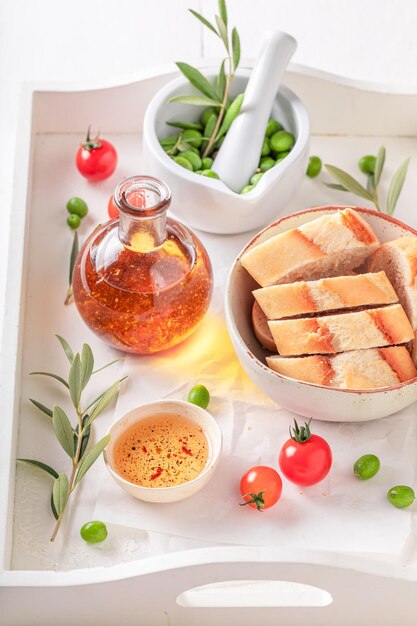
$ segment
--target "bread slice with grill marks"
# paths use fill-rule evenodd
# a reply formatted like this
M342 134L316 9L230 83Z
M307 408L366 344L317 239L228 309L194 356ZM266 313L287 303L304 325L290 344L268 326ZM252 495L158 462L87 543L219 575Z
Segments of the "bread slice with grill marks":
M401 305L395 304L389 306L353 312L309 318L302 318L272 321L268 323L279 354L285 356L291 356L315 354L326 354L406 343L413 339L414 333L409 321Z
M379 241L366 221L354 209L346 208L310 221L298 227L274 236L250 249L241 257L241 263L255 280L263 287L302 280L312 280L326 276L340 276L361 265L365 260L379 245Z
M253 294L265 315L270 320L292 317L342 309L390 304L398 302L398 297L384 271L375 273L361 274L350 276L344 276L329 278L325 278L315 281L300 281L295 283L271 286L255 290Z
M412 347L412 356L415 364L417 364L417 237L411 236L406 236L383 244L371 257L369 261L369 267L371 271L384 270L396 291L400 301L407 315L415 334L414 341Z
M392 386L412 379L417 377L417 371L407 350L403 345L346 352L333 356L318 355L301 357L289 357L273 356L265 358L269 367L280 374L295 379L320 385L343 389L368 389Z

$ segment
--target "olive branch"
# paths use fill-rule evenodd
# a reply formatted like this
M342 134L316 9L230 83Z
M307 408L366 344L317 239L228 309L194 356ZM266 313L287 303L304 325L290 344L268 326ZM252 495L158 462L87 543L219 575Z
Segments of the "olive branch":
M82 393L93 375L115 363L115 360L94 371L94 357L90 346L85 343L82 348L81 353L74 354L68 343L63 337L56 335L70 364L67 380L57 374L40 371L31 372L31 375L38 375L50 377L56 380L65 387L69 394L76 414L77 424L74 429L65 411L57 404L51 409L34 399L30 399L33 405L50 418L54 432L61 446L71 460L71 470L69 476L65 473L59 473L47 464L36 460L19 458L18 460L29 464L43 470L54 478L51 499L51 508L56 522L50 541L54 541L59 530L69 498L87 472L99 457L110 440L110 434L104 437L88 450L87 449L91 433L91 427L94 421L108 406L117 395L121 384L125 377L115 382L85 407L81 409L81 401Z

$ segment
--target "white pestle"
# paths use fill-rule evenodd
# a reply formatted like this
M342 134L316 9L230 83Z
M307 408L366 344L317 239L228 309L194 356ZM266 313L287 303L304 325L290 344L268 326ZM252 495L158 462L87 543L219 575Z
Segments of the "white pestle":
M280 85L282 76L297 46L296 40L289 34L279 31L273 31L265 34L259 55L246 87L243 104L240 113L231 126L216 157L212 167L226 186L238 193L249 183L249 179L255 172L259 163L266 127L271 114L273 103Z

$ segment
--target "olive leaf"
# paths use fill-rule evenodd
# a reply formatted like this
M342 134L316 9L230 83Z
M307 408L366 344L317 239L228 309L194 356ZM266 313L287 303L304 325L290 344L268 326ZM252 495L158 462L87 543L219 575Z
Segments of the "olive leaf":
M244 94L239 94L234 100L231 104L229 108L226 113L217 135L217 140L227 133L231 125L238 115L241 109L244 97Z
M71 288L72 282L73 272L75 267L75 263L79 252L79 244L78 233L76 229L74 232L73 244L72 245L70 257L69 274L69 285Z
M68 381L71 398L75 408L79 407L80 400L82 388L81 383L81 362L79 352L74 357L69 373Z
M108 434L99 441L87 454L83 459L80 465L75 479L74 486L78 484L106 447L110 440L110 434Z
M327 182L323 183L329 188L347 192L348 190L343 186L339 184L335 183L325 183Z
M30 375L40 375L55 378L53 379L57 380L62 383L65 387L69 389L69 384L68 386L68 382L58 375L52 373L41 371L33 371L35 372L30 372L29 376Z
M376 195L377 189L375 183L375 179L374 174L368 174L366 187L369 192L374 196Z
M199 70L186 63L181 62L177 62L176 65L192 85L202 93L209 98L216 100L217 96L215 88L211 84L202 74Z
M61 473L54 481L52 494L53 496L53 502L58 516L61 516L63 514L68 498L69 485L67 476L65 473Z
M119 391L120 385L125 378L118 380L109 387L102 395L98 401L94 406L86 423L87 426L91 425L95 418L105 410L110 403L117 395Z
M204 132L204 145L202 142L202 148L205 149L206 145L208 142L214 131L217 121L218 117L214 112L209 118L206 125ZM209 155L211 151L210 149L207 153L207 155ZM212 146L213 150L214 146Z
M217 95L220 101L223 101L226 85L225 62L225 60L223 60L220 67L219 73L217 79L216 87L217 91Z
M325 163L325 166L330 175L343 186L345 190L350 192L363 198L373 203L374 199L372 194L349 174L343 170L337 167Z
M116 359L112 361L97 369L92 372L93 375L120 361L120 359Z
M192 105L197 106L205 106L203 107L211 106L220 107L221 103L216 99L210 98L205 96L191 95L184 95L182 96L175 96L169 99L168 102L173 103L179 103Z
M56 436L63 449L72 460L75 454L74 439L74 432L70 422L66 414L61 407L55 405L53 408L52 423Z
M89 381L93 372L94 366L94 357L91 349L88 344L84 343L82 348L81 357L81 391L85 388Z
M195 11L191 9L188 9L192 15L193 15L202 23L213 32L218 36L219 36L218 32L217 31L213 25L203 16Z
M57 334L55 336L59 341L70 363L71 364L73 360L74 356L73 352L67 341L61 336Z
M224 44L227 51L228 53L229 51L229 45L227 29L226 25L223 19L220 17L216 15L215 17L218 29L219 34Z
M44 471L50 475L54 478L58 478L58 474L53 468L46 464L42 462L36 460L30 459L21 458L17 458L17 461L19 461L35 466Z
M219 13L226 27L227 27L228 21L227 11L226 4L225 0L218 0Z
M376 157L375 168L373 176L374 180L374 185L375 189L378 186L382 173L385 161L386 151L384 146L381 146Z
M387 202L387 214L392 215L395 210L396 205L400 194L404 184L408 169L410 158L408 158L402 163L395 173L393 177L388 191Z
M82 429L84 433L82 437L79 456L79 461L84 455L85 451L88 444L91 432L91 426L86 426L87 422L89 418L88 414L83 417L82 422ZM79 426L78 423L74 433L74 447L76 448L78 444L79 432Z
M232 30L232 44L233 62L234 70L236 70L239 64L240 60L241 49L240 48L240 38L238 33L235 27Z
M200 123L196 122L194 122L172 121L170 122L166 122L167 125L185 130L195 130L202 131L204 126ZM164 140L161 140L161 145Z
M52 417L52 410L47 407L41 403L35 400L30 398L29 401L41 411L50 417Z

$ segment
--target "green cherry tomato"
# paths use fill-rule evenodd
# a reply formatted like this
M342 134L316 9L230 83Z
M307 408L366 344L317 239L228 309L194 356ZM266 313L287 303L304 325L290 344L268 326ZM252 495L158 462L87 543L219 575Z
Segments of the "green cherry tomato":
M277 121L274 119L270 119L267 125L265 133L265 136L268 137L281 130L283 130L283 126Z
M99 521L91 521L86 523L81 527L80 532L82 538L88 543L99 543L105 540L108 534L107 527L103 522Z
M201 175L212 178L219 179L219 177L217 173L210 169L205 169L207 170L202 170Z
M316 156L311 156L309 160L309 162L306 173L308 177L312 178L316 177L320 174L322 167L322 162L320 158Z
M88 207L85 201L78 197L73 197L68 200L66 206L68 213L77 215L81 218L85 217L88 212Z
M193 387L188 394L187 401L201 407L201 408L206 409L209 403L210 399L210 395L208 389L203 385L200 384Z
M181 138L182 141L187 143L196 148L199 148L202 142L203 138L202 133L196 130L191 129L187 129L181 132Z
M173 160L179 165L190 171L193 171L193 167L189 160L182 156L175 156L177 157L173 157Z
M407 486L400 485L391 488L387 494L388 501L394 506L398 508L405 508L411 505L415 499L415 495L414 491L411 487Z
M256 186L252 184L246 186L240 191L240 194L244 194L248 193L253 190L253 188Z
M70 228L74 230L78 229L79 225L80 227L81 220L80 216L76 214L70 214L67 218L67 223Z
M201 168L204 170L210 169L213 163L213 159L209 157L206 157L202 159L202 163Z
M261 159L259 166L261 172L265 172L270 169L275 165L275 161L274 159L269 157L266 157Z
M380 468L380 462L377 456L372 454L366 454L357 459L357 460L354 464L353 469L355 476L361 480L367 480L371 478L376 475Z
M212 108L206 108L201 115L200 119L203 125L206 126L212 114L215 114L217 118L217 114L216 109Z
M262 157L267 156L269 155L271 151L270 142L268 138L264 138L261 154Z
M181 157L187 159L191 164L194 171L198 170L202 168L202 161L199 155L200 154L197 154L193 151L189 150L181 152Z
M271 147L274 152L282 152L290 150L293 146L295 142L294 136L290 133L286 131L278 131L272 135L270 139L270 143Z
M257 172L259 173L255 173L250 179L250 185L254 186L255 185L257 184L262 177L263 176L263 172Z
M360 171L366 174L373 174L375 170L376 158L375 156L371 155L365 155L359 160L358 165Z

